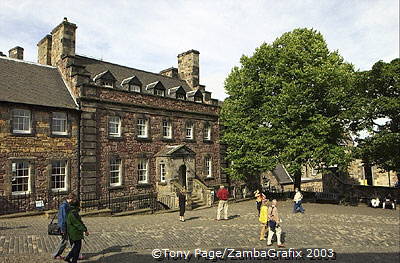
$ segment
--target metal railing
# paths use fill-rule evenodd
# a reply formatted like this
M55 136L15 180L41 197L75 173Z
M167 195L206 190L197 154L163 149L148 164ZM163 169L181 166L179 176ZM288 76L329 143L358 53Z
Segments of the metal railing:
M152 212L159 208L157 201L157 193L152 192L143 194L134 194L126 195L116 192L106 192L100 196L89 194L81 194L80 199L80 203L81 211L85 212L104 209L110 209L112 213L149 208ZM25 194L6 196L0 196L0 215L19 213L23 212L38 211L57 210L65 198L68 193L62 192L52 192L45 195Z

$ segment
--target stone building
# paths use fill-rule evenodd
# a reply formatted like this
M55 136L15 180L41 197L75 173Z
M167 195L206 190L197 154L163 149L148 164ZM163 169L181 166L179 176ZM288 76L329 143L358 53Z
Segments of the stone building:
M207 91L204 85L200 85L199 64L199 51L191 50L178 55L178 67L163 70L159 73L149 72L79 55L75 51L76 32L77 26L65 19L38 43L38 64L22 62L5 58L0 60L5 63L17 65L13 71L1 71L1 74L18 76L15 82L22 78L25 82L18 91L12 87L0 85L2 105L1 126L1 152L0 189L4 189L2 194L9 194L10 185L10 168L8 164L10 159L22 155L29 157L40 155L30 170L38 178L30 180L44 185L49 183L44 175L50 159L64 150L71 163L70 178L73 182L67 190L78 189L82 195L99 198L110 192L122 195L153 192L158 192L159 197L170 198L170 202L175 203L177 189L184 187L193 195L204 201L209 200L210 188L221 183L226 183L225 175L221 171L221 150L218 100L211 98L211 92ZM37 132L28 137L24 134L23 140L10 132L12 110L18 106L14 103L25 103L23 107L31 110ZM64 106L69 110L67 116L69 128L68 136L56 137L51 134L51 107L63 108L59 99L68 97L69 104ZM56 82L57 88L40 84L50 80ZM36 74L36 71L50 71L52 76ZM32 68L32 71L22 71L20 64ZM33 85L28 79L33 77L38 85ZM15 92L14 96L6 95L9 90ZM35 98L37 100L24 102L27 98ZM35 189L47 189L38 185ZM18 147L14 147L14 143L22 144ZM47 157L42 152L49 152Z
M78 170L78 124L79 116L78 107L63 81L60 73L56 67L36 64L23 61L23 48L17 47L9 51L9 58L0 55L0 196L17 196L33 194L41 199L47 199L54 193L64 193L76 190L78 184L76 177Z

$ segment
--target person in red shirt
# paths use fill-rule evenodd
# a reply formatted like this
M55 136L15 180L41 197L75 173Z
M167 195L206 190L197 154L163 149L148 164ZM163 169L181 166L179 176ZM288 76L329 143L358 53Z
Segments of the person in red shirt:
M222 185L221 185L219 190L217 192L217 196L219 200L219 202L217 212L217 219L218 221L220 220L222 209L224 212L224 220L228 220L228 205L229 193L227 189Z

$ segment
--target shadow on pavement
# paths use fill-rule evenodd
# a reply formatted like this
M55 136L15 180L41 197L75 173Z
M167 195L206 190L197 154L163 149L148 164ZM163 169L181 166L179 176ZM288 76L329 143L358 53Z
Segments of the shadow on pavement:
M217 262L221 261L226 262L262 262L266 261L279 262L290 262L294 261L313 262L319 261L330 262L353 262L357 263L380 262L380 263L399 262L400 257L399 253L340 253L336 254L336 258L310 258L304 257L304 259L293 258L293 259L264 258L248 258L243 257L222 259L210 258L196 258L192 255L191 259L171 258L155 259L149 254L142 254L134 252L123 252L125 253L107 254L100 258L95 260L86 260L82 262L92 263L96 262L103 263L110 263L155 262ZM301 249L305 251L307 249Z
M133 246L131 245L125 245L123 246L115 246L109 247L100 251L96 253L83 253L83 255L86 259L90 260L92 258L102 255L110 253L113 253L122 252L123 247L124 248L128 248Z
M228 220L235 219L235 218L239 218L241 216L239 215L230 215L232 216L228 216Z
M0 227L0 230L6 230L21 229L28 228L28 226L18 226L16 227Z
M198 216L194 216L196 217L191 217L184 220L187 221L198 219L201 217Z

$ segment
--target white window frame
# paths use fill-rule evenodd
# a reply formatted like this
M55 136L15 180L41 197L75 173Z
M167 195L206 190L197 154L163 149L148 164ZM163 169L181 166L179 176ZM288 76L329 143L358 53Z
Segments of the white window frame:
M59 135L67 135L68 133L68 120L67 113L63 112L53 112L52 119L52 134ZM60 126L61 128L63 124L64 125L64 129L63 131L59 130L58 131L54 128ZM56 125L57 122L61 123L59 124L61 125ZM59 115L63 115L63 117L62 117ZM58 114L59 116L57 116Z
M101 83L103 87L112 88L114 88L114 85L112 81L106 80L102 80Z
M19 160L17 161L13 161L12 164L12 180L11 185L12 195L20 195L29 194L31 191L31 165L28 161L24 160ZM18 178L27 178L27 190L25 191L13 191L12 189L15 184L14 185L14 181L18 180ZM23 169L18 169L18 163L21 163L26 164L26 167L21 168ZM26 171L27 175L19 176L18 177L18 172L20 171ZM22 184L16 184L17 186L20 185L25 185L25 183L20 183Z
M203 101L204 100L200 97L196 96L195 95L194 100L196 103L202 103Z
M138 120L137 118L137 137L140 138L148 138L148 119L143 118L139 118Z
M110 175L109 182L110 186L112 187L121 186L122 184L122 160L119 158L111 158L110 161L109 166L110 164L109 173L109 177ZM112 183L113 179L117 179L117 182L113 182Z
M204 161L206 176L207 177L209 178L212 177L212 158L210 156L206 156L204 160Z
M108 123L108 135L111 137L121 137L121 117L117 116L109 116ZM111 131L111 127L118 129L117 130L117 132L113 132Z
M51 162L51 190L55 192L60 191L65 191L67 190L68 182L68 162L65 160L56 160ZM60 183L62 183L63 181L64 187L54 187L56 182L54 179L54 177L58 177L62 178L63 176L63 179L58 181ZM56 167L60 170L59 173L54 173L55 165L55 163L59 163L60 165L61 166ZM64 171L64 173L62 173L62 168ZM63 163L64 166L62 166Z
M205 124L204 131L204 140L209 141L211 140L211 125L209 124Z
M130 87L129 86L131 92L135 92L140 93L141 91L141 87L138 85L131 84Z
M185 137L186 139L190 139L190 140L194 139L194 124L192 123L186 123L185 128Z
M163 138L170 139L172 138L172 125L170 121L168 120L163 120L162 128Z
M186 100L186 96L183 94L177 93L176 98L179 100Z
M161 163L160 166L160 182L166 182L166 165L165 163Z
M22 134L28 134L32 133L32 117L31 112L30 110L22 109L15 109L12 111L13 133ZM22 129L16 128L17 123L22 125ZM27 126L29 127L24 127Z
M138 183L141 184L147 184L149 180L148 176L149 172L149 163L148 159L139 159L138 164Z
M154 89L154 93L156 96L160 96L164 97L165 95L165 90L159 89Z

